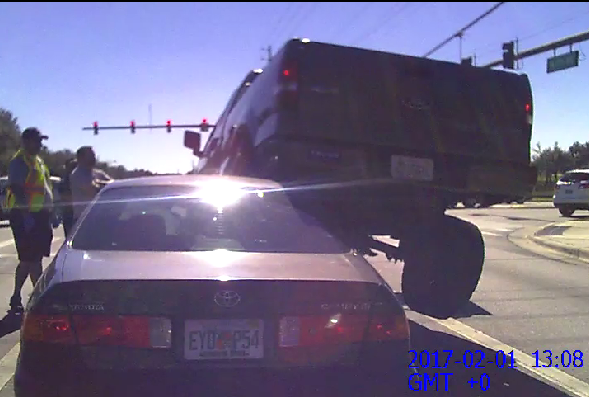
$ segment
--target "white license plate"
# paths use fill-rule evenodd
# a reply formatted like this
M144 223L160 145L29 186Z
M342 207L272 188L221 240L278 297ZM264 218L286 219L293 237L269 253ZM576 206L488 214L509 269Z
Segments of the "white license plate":
M434 164L432 159L393 155L391 158L391 176L395 179L408 180L431 181L433 180L434 168Z
M573 192L573 190L565 190L565 194L572 194Z
M264 345L263 340L264 322L260 320L233 320L220 319L216 320L186 320L185 325L185 360L220 360L243 359L260 359L264 357Z

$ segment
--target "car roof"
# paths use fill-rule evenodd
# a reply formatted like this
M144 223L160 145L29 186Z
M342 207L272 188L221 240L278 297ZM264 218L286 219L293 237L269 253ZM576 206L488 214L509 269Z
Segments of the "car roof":
M103 191L119 188L154 186L204 186L221 182L230 184L238 188L280 189L284 188L278 183L270 180L224 175L207 175L195 174L183 175L179 174L177 175L147 176L113 181L106 186Z
M589 173L589 169L575 169L567 171L566 170L565 174L574 173Z

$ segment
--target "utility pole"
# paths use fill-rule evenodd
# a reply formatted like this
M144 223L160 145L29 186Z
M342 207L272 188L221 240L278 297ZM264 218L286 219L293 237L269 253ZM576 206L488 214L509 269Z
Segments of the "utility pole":
M151 127L152 123L152 104L150 103L148 107L149 119L149 124ZM152 132L152 128L150 128L150 132Z
M548 59L547 70L548 74L552 71L560 70L571 67L578 66L579 57L578 56L578 51L572 51L572 45L578 43L589 40L589 31L587 31L582 33L564 38L554 42L549 43L517 53L516 54L509 50L513 49L513 42L505 43L503 45L504 50L508 53L510 60L515 61L534 56L546 52L555 50L562 47L569 46L570 48L570 52L566 54ZM504 65L504 60L502 59L490 63L484 66L488 68ZM558 65L552 66L551 60L557 61L560 60L565 63L562 68ZM561 58L555 60L554 58Z
M270 46L260 49L265 52L266 52L266 58L263 57L265 56L262 56L261 60L264 61L270 62L270 59L271 61L273 55L272 52L272 47Z

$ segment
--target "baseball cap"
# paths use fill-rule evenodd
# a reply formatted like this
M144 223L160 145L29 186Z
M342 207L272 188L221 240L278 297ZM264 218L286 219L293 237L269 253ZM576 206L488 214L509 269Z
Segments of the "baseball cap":
M48 136L44 135L42 135L38 128L34 127L29 127L24 130L21 135L21 138L25 140L45 140L49 138Z

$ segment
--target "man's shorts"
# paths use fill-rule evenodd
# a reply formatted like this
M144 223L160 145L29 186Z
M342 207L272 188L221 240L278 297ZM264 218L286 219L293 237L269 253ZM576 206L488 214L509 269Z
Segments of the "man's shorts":
M49 257L53 238L53 229L51 223L51 219L50 212L46 211L34 212L30 213L35 222L32 228L27 232L25 228L23 212L17 209L10 210L9 219L19 259L22 262L38 262L44 257Z

